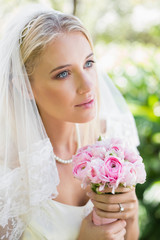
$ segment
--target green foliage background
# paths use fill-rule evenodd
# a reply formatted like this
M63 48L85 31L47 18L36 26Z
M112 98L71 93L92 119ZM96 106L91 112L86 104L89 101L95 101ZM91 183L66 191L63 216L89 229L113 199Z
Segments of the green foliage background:
M48 0L44 1L40 0L34 1L24 0L18 1L0 0L1 9L0 12L0 25L4 20L3 16L7 16L7 13L19 5L23 5L27 2L42 2L51 6L58 10L69 13L73 13L79 17L90 32L93 38L97 59L123 94L135 118L141 143L139 147L140 154L143 157L147 173L147 180L145 184L137 186L137 194L139 203L140 240L156 240L160 239L160 151L160 1L146 0L76 0Z

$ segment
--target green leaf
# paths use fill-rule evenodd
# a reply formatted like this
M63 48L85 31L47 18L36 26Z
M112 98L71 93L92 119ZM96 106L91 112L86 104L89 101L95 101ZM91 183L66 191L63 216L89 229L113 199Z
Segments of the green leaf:
M98 141L102 141L102 137L100 136L99 135Z

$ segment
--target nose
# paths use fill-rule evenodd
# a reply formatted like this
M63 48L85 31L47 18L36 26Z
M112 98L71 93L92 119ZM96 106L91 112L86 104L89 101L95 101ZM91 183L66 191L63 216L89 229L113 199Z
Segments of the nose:
M83 94L85 94L91 92L94 88L95 83L93 82L95 82L91 75L88 73L80 73L78 77L78 85L77 92L82 95Z

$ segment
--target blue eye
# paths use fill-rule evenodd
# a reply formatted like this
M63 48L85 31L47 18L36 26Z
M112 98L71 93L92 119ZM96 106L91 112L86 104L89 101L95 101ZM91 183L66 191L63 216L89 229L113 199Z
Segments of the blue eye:
M92 60L90 60L86 62L85 67L89 68L93 66L93 63L96 63Z
M67 77L69 73L66 71L65 71L61 73L56 76L56 78L61 78L62 79Z

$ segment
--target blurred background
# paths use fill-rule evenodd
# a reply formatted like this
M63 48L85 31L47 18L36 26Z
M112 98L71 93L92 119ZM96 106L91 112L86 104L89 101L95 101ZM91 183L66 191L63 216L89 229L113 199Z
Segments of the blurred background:
M94 42L96 59L112 79L125 98L135 118L139 134L141 144L139 148L140 153L144 160L147 173L147 180L145 184L137 186L137 194L139 203L140 240L160 240L160 1L158 0L41 0L37 1L21 0L0 0L0 29L8 15L8 13L19 6L29 2L39 2L53 7L54 9L73 14L79 17L91 34Z

